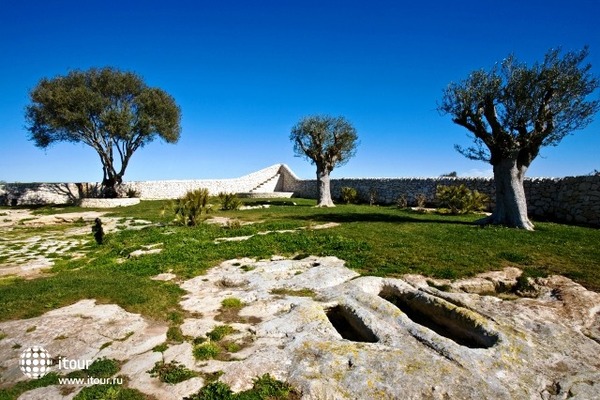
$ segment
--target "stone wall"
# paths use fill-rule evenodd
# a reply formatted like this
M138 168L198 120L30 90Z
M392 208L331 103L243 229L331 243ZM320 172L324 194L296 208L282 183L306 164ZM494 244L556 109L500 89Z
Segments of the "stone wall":
M600 176L590 176L568 177L559 179L545 178L526 179L524 186L528 203L528 210L531 215L555 220L600 226Z
M540 218L600 226L600 176L582 176L561 178L529 178L524 183L529 214ZM126 182L123 189L132 189L137 191L142 199L171 199L183 196L187 191L200 188L206 188L214 195L220 192L237 193L260 192L273 189L277 192L293 192L296 197L317 198L317 180L305 180L298 178L285 164L277 164L245 176L232 179L152 181L140 182ZM495 193L495 186L492 179L480 178L344 178L331 180L333 199L341 197L341 187L354 187L363 201L368 202L371 192L375 193L377 202L383 204L393 204L400 196L404 196L410 205L415 205L417 196L423 195L429 204L435 204L436 189L438 185L455 185L464 184L471 189L486 193L493 201ZM28 184L8 184L0 185L0 204L16 204L74 203L98 191L100 186L96 183L30 183Z
M212 196L222 192L233 193L250 192L277 175L283 164L277 164L239 178L227 179L193 180L176 180L129 182L124 183L120 190L124 193L130 189L135 190L141 199L147 200L164 199L172 199L181 197L188 191L201 188L207 188ZM100 191L99 183L15 183L0 185L0 204L15 205L58 204L76 203L83 198L92 197ZM281 186L278 182L276 186Z
M527 199L529 214L539 218L600 226L600 176L580 176L561 178L530 178L525 180L524 187ZM362 201L368 202L371 192L375 193L377 202L383 204L393 204L400 196L404 196L410 205L415 205L417 195L424 195L428 204L435 205L436 189L438 185L457 185L464 184L472 190L477 190L488 195L492 201L490 208L494 206L493 201L495 197L495 187L493 179L489 178L344 178L331 180L332 198L341 198L341 187L351 187L357 190ZM317 198L317 185L316 180L300 180L290 171L282 174L284 180L283 191L295 192L296 197Z
M139 192L141 199L172 199L182 197L188 191L200 188L207 188L212 196L221 192L236 193L250 192L272 178L277 175L282 165L277 164L239 178L227 179L195 180L178 180L156 181L134 182L128 182L126 186L134 189Z

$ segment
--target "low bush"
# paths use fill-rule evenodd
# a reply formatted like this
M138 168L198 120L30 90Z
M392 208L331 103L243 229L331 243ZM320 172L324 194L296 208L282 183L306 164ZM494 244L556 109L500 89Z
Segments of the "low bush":
M187 368L181 364L175 361L172 361L168 363L162 361L158 361L155 365L151 370L147 371L151 377L158 377L160 381L170 384L176 384L182 382L191 378L197 376L197 373Z
M121 385L112 385L96 385L84 387L72 400L147 400L149 397L136 389L127 388Z
M374 188L370 188L369 191L369 205L372 206L376 204L378 200L378 191Z
M243 302L239 299L234 297L230 297L223 300L222 300L221 304L223 308L242 308L243 306Z
M268 374L266 374L253 380L253 388L237 393L233 393L229 386L219 381L208 384L195 394L184 398L184 400L270 400L299 399L300 395L287 383L276 380Z
M125 196L128 198L139 198L140 196L140 192L137 190L133 188L128 188L125 193Z
M220 203L221 210L237 210L242 204L240 200L235 193L228 193L222 192L218 194L218 198Z
M209 332L205 335L213 341L219 341L225 337L226 336L234 332L234 329L229 325L218 325L220 326L215 326L212 331Z
M416 207L420 208L424 208L426 206L427 202L427 198L425 194L421 193L420 193L415 196L415 203Z
M232 220L228 220L225 226L226 229L233 229L231 230L239 229L242 227L242 223L240 220L236 219L230 219Z
M89 367L86 371L89 376L99 378L107 378L112 376L116 374L120 369L118 361L112 359L108 359L104 357L94 361Z
M204 386L199 392L190 396L184 398L183 400L227 400L234 399L234 393L227 384L217 381Z
M268 374L264 374L263 376L255 378L253 382L253 387L251 390L255 392L258 398L263 399L284 399L288 398L293 391L293 388L288 384L284 382L279 381L275 379Z
M341 190L341 198L344 203L349 204L354 204L358 203L358 194L357 190L351 187L342 187Z
M207 342L201 344L194 347L193 352L194 357L198 360L205 360L212 359L217 357L221 351L220 347L216 344L211 342Z
M185 337L184 337L180 327L178 326L170 326L167 331L167 340L172 343L182 343L185 341Z
M407 208L408 206L408 201L406 195L403 194L403 195L398 196L396 200L396 206L401 209Z
M175 200L173 207L175 214L175 220L178 224L188 226L195 226L201 222L201 216L210 212L211 206L209 203L209 194L207 189L197 189L192 191L187 192L182 198Z
M477 191L476 190L472 191L463 184L456 186L448 186L438 185L436 196L440 206L449 209L450 213L455 214L462 214L477 211L481 211L485 210L489 202L488 196Z

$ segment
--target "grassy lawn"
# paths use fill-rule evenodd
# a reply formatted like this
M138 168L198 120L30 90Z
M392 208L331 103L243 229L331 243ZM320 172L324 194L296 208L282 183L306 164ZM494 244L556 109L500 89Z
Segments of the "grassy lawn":
M3 305L0 309L0 320L32 317L85 298L95 298L102 302L119 304L129 311L138 312L158 320L180 321L181 313L178 303L183 292L175 283L152 281L149 277L170 270L182 278L192 277L225 260L242 257L267 258L273 255L298 256L311 255L336 256L347 261L347 265L364 275L395 276L407 273L418 273L437 277L458 278L510 266L520 267L532 275L563 274L597 292L600 287L600 230L559 224L538 222L534 232L495 227L480 228L471 223L480 217L476 215L457 216L426 214L389 207L374 207L358 205L341 205L333 209L316 209L314 200L294 199L296 206L273 205L269 208L240 211L213 211L212 216L223 216L256 223L235 228L228 228L207 224L192 228L170 225L160 213L167 201L145 201L135 206L110 210L111 216L141 218L162 224L137 231L129 230L107 235L105 245L87 244L87 257L76 260L57 260L51 276L30 280L10 278L0 279L0 295ZM268 230L293 229L300 227L308 228L291 233L275 233L254 236L247 241L214 243L215 238L249 235ZM144 245L160 244L164 251L158 254L127 258L128 254ZM35 213L73 212L82 210L75 207L41 207ZM309 228L326 222L338 222L342 225L331 229L315 230Z

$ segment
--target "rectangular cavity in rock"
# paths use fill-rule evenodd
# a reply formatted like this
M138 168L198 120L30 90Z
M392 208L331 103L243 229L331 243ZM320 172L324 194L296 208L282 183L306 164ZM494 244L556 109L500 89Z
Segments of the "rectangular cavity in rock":
M440 335L452 340L460 345L472 348L490 348L498 341L498 335L489 331L479 324L468 315L469 311L463 308L454 306L448 303L448 307L445 307L445 301L420 292L404 292L393 286L387 286L380 292L379 296L398 307L409 318L414 322L430 329Z
M333 326L341 336L345 339L356 342L365 342L374 343L379 341L378 337L370 329L356 314L346 307L341 305L339 305L326 310L326 315Z

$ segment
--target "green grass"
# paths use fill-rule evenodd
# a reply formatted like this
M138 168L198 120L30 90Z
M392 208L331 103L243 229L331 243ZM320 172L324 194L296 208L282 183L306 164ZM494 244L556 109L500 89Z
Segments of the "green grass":
M120 369L119 362L113 359L101 358L94 361L89 367L86 371L89 376L97 378L107 378L112 376L116 374Z
M0 389L0 400L15 400L24 392L38 388L54 385L58 384L59 375L54 372L51 372L41 378L37 379L32 379L19 382L12 386L7 388Z
M287 383L276 380L268 374L264 375L253 380L253 386L251 389L237 393L233 393L229 386L219 381L208 384L195 394L184 398L184 400L286 400L300 399L300 395Z
M219 341L228 335L235 332L234 328L229 325L218 325L220 326L216 326L209 332L205 335L213 341Z
M94 385L92 386L84 387L74 398L74 400L148 400L150 397L142 393L136 389L127 388L120 385Z
M167 331L167 340L172 343L182 343L186 340L179 326L170 326Z
M193 352L194 357L198 360L205 360L212 359L217 357L221 351L221 348L217 344L210 342L206 342L208 343L203 343L198 345L194 347Z
M224 216L257 223L232 230L206 223L192 229L164 224L144 228L138 231L124 231L106 235L105 244L88 246L86 257L77 260L57 259L52 275L35 279L7 279L0 282L0 298L4 299L0 312L0 320L29 318L85 298L95 298L101 303L116 303L128 310L159 320L170 321L170 315L182 314L178 303L183 292L175 283L149 280L151 276L170 270L184 279L196 276L225 260L244 257L268 258L274 255L292 256L297 255L336 256L346 261L347 266L365 275L398 276L407 273L418 273L433 277L454 279L509 266L524 267L538 275L563 274L593 290L600 289L600 230L538 221L534 232L495 227L480 228L472 223L480 216L423 214L390 207L372 207L360 205L341 205L333 209L314 208L315 200L294 199L296 206L275 205L267 209L236 211L216 211L208 215ZM165 201L143 201L139 205L110 210L112 216L141 218L157 222L166 220L159 215ZM261 231L298 228L327 222L339 222L342 226L324 230L302 230L291 233L257 235L245 241L213 243L217 237L251 235ZM128 254L144 245L163 242L163 251L157 254L127 259ZM39 228L18 227L19 237L31 232L39 233ZM77 211L77 207L63 207L60 212ZM39 208L35 212L55 212L50 208Z
M231 298L226 298L222 300L221 304L223 308L241 308L244 306L243 302L239 299L238 298L230 297Z

